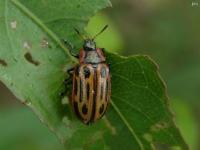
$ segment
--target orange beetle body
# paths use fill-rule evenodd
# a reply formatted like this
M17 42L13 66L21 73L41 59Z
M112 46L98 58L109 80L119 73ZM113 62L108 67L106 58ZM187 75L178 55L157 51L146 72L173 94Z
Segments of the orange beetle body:
M99 48L96 48L96 43L92 40L89 39L84 41L84 44L83 49L80 50L79 57L79 64L74 68L73 73L73 84L72 89L71 104L74 111L77 116L83 123L88 124L94 122L95 122L102 117L105 113L107 109L108 104L110 100L111 92L111 87L110 70L105 58L103 51Z

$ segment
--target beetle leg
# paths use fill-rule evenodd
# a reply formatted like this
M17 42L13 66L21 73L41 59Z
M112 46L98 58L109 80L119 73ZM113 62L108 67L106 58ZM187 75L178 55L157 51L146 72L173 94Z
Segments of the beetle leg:
M74 69L75 68L71 68L67 70L67 72L69 75L69 77L64 80L65 85L67 85L71 83L72 83L72 79L71 81L73 75Z
M66 40L62 39L63 42L69 50L71 55L77 58L79 58L79 55L73 54L73 52L72 52L74 49L73 45L69 42Z
M63 88L61 92L59 94L60 97L63 98L67 95L67 87L65 83L67 82L64 80L65 81L61 84L63 84Z
M59 96L63 98L66 96L66 91L67 93L66 87L64 91L63 89L63 91L59 93Z
M101 49L103 53L104 55L105 53L105 48L101 48Z
M108 63L108 66L110 70L111 64L112 63Z
M101 48L102 51L105 55L105 48ZM108 63L108 66L110 70L111 63Z
M71 76L72 76L74 69L75 68L71 68L67 70L67 73Z
M66 71L69 75L69 77L65 79L64 79L63 83L64 87L64 89L61 93L60 91L60 95L62 98L66 96L67 94L68 88L67 90L68 86L68 85L72 84L72 79L71 81L72 77L74 68L71 68Z
M74 67L69 69L68 68L67 72L69 75L69 77L65 79L64 83L65 81L65 85L67 85L71 83L72 83L72 79L71 81L73 75L74 69Z

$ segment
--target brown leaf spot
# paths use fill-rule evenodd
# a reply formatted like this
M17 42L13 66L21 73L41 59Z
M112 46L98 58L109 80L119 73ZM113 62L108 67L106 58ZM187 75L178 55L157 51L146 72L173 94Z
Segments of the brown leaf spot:
M48 40L45 38L43 38L41 42L41 47L44 48L49 48L50 46Z
M72 129L73 128L73 124L72 126L71 122L67 116L65 116L62 118L62 122L68 127Z
M151 131L156 132L169 127L169 124L165 123L167 122L161 121L151 126Z
M23 48L27 49L31 49L32 46L30 42L26 41L23 43Z
M143 137L146 141L151 142L153 141L153 138L151 134L147 133L146 133L142 135L144 136Z
M40 63L37 61L33 59L32 55L28 52L24 55L24 56L26 60L30 63L35 64L33 65L38 66Z
M7 62L4 60L0 59L0 64L5 67L7 66Z
M68 104L69 104L69 100L67 96L64 96L61 101L63 105Z
M12 29L16 29L17 27L17 21L15 20L11 22L10 25Z

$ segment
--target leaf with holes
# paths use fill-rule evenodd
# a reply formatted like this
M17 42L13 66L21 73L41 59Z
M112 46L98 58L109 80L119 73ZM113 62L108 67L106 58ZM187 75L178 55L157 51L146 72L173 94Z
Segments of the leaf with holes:
M75 31L74 33L74 28L77 28L82 34L84 31L84 29L88 22L89 18L90 18L99 10L106 7L111 6L111 4L109 0L72 0L50 0L46 1L42 0L32 1L22 0L18 0L35 14L39 19L61 39L65 39L66 40L70 43L74 45L74 49L77 53L79 49L76 48L82 46L81 38L77 38L77 35Z
M85 126L77 120L70 111L69 105L65 101L61 101L60 93L63 89L63 80L67 77L66 73L66 69L71 68L77 60L69 54L69 50L59 41L65 36L70 39L71 42L76 45L76 41L81 41L74 36L74 32L71 28L75 26L83 30L90 17L98 10L110 5L108 0L87 0L64 1L60 0L56 1L52 0L46 1L39 0L35 1L15 0L1 0L0 6L0 80L24 103L33 109L40 119L43 122L56 134L67 149L130 149L152 149L156 143L175 145L187 150L187 146L173 122L173 117L168 109L165 88L157 72L157 68L153 62L146 56L136 56L128 58L121 57L117 55L107 53L108 62L112 64L111 68L112 76L112 101L105 118L91 126Z

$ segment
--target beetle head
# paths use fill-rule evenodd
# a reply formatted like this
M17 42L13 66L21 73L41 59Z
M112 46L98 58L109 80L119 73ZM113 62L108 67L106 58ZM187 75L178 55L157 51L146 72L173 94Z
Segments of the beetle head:
M96 45L95 41L91 39L86 39L88 40L84 40L84 42L83 47L85 51L92 51L96 50Z
M103 29L92 38L87 38L86 40L85 36L84 36L81 34L80 33L76 28L74 28L76 32L84 41L83 47L85 51L92 51L96 50L96 44L94 40L94 39L104 31L105 31L105 30L108 26L109 25L105 25Z

